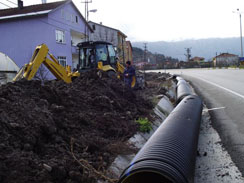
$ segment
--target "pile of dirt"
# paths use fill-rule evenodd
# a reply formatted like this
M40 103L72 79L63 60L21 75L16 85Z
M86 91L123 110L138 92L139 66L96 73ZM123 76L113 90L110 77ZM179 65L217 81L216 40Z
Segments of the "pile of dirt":
M54 81L43 84L39 81L35 80L29 81L22 80L14 83L9 83L0 87L0 178L0 182L6 183L39 182L58 182L62 183L89 182L94 182L103 176L98 172L103 172L113 160L115 156L123 151L124 142L138 131L138 126L135 122L136 118L149 116L153 106L150 100L146 99L146 95L141 92L132 91L119 80L105 77L99 78L96 72L86 72L69 85L61 81Z
M168 92L168 91L171 87L173 78L172 77L169 73L165 73L157 72L159 73L154 72L144 73L146 89L144 90L143 91L143 95L147 97L146 98L154 102L154 105L157 104L160 98L160 96L165 95L170 99L173 104L175 101L175 99L170 96Z

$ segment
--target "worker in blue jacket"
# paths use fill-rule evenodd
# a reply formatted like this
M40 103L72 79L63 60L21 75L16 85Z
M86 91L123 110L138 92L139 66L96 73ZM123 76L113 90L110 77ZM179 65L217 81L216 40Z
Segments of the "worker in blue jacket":
M126 62L126 67L123 74L124 76L124 80L127 85L131 88L131 84L133 79L133 76L135 76L135 69L131 66L131 62L129 61Z

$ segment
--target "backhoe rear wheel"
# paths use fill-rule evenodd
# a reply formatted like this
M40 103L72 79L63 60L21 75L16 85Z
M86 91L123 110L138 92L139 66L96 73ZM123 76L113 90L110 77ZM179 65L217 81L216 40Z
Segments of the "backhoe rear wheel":
M110 70L106 72L108 73L107 74L109 78L116 78L116 73L114 71Z

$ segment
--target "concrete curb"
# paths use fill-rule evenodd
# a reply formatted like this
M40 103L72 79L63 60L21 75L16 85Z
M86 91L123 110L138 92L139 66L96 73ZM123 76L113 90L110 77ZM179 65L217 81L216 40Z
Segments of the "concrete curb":
M156 110L158 110L166 116L167 116L171 113L174 108L168 97L164 96L163 96L156 106Z
M139 132L129 139L128 142L131 145L139 149L141 149L143 146L152 135L166 118L174 108L173 104L172 104L167 96L163 95L163 96L155 107L154 110L155 114L160 118L152 122L152 129L149 133L145 133ZM113 174L116 178L120 176L123 171L129 164L132 160L136 154L132 154L128 155L118 155L114 161L111 165L109 169L109 171L113 173ZM172 81L172 87L168 90L172 92L170 93L175 93L175 86L176 86ZM175 96L175 94L171 95Z

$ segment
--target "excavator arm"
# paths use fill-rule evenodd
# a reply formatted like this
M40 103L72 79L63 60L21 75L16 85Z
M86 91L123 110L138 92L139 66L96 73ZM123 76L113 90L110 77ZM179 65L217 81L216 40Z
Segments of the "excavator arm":
M123 74L125 69L123 65L118 61L117 62L117 68L118 72Z
M63 67L56 59L52 54L49 54L49 50L47 46L44 44L37 46L32 57L30 62L27 64L21 69L13 80L14 81L16 81L22 78L24 78L28 80L31 80L35 75L42 63L43 64L48 68L48 69L58 80L62 80L67 83L71 83L72 81L72 77L78 77L80 74L77 72L73 73L70 66Z

